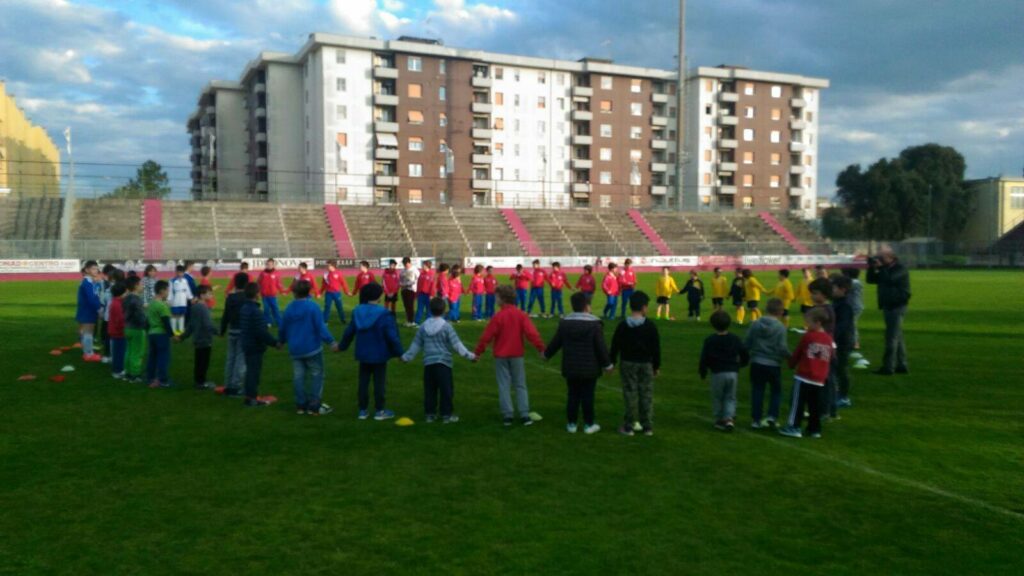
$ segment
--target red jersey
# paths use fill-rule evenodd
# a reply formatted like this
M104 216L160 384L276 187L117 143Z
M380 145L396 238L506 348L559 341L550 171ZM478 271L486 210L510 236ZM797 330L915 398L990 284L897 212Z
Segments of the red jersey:
M439 272L437 275L435 292L439 298L447 299L449 290L449 281L447 272Z
M280 273L276 270L265 269L258 278L261 296L266 297L275 297L279 294L285 292L285 290L281 282Z
M377 282L374 276L370 271L363 272L361 271L356 277L354 290L357 294L364 286Z
M568 284L566 274L560 270L553 270L548 277L548 282L552 290L561 290Z
M537 330L526 313L519 310L513 305L501 305L500 310L489 322L476 347L475 354L480 357L492 340L494 341L494 357L499 358L518 358L523 356L525 351L524 338L532 344L539 352L544 353L545 345Z
M448 280L448 298L450 302L454 302L460 299L464 289L461 279L458 277L454 277Z
M527 290L531 287L532 279L530 272L524 269L520 272L511 275L510 279L514 281L516 290Z
M343 274L339 269L325 271L321 281L321 292L325 294L344 293L349 295L349 288Z
M473 276L470 282L470 292L474 295L483 295L486 291L486 279L478 274Z
M575 288L586 293L593 293L596 289L596 282L594 276L591 274L584 273L577 281Z
M386 295L392 296L398 293L400 288L400 277L398 269L392 270L389 268L382 273L382 284Z
M298 274L293 281L292 286L299 281L305 281L309 283L311 287L310 294L314 297L318 297L320 293L316 283L315 279L311 273L307 271L307 272Z
M636 280L636 273L630 268L623 268L622 272L618 279L618 282L622 290L630 289L634 289L637 283Z
M542 269L535 269L532 275L532 279L531 288L543 288L546 282L547 278L547 273Z
M125 337L125 318L123 310L122 298L112 298L109 304L109 318L107 322L107 328L109 337L113 339L120 339Z
M492 274L488 274L483 278L484 286L484 290L485 294L490 295L496 294L496 289L498 285L497 278Z
M200 286L206 286L211 290L209 291L210 297L203 302L211 309L215 308L216 301L213 295L213 287L208 277L203 277L200 281Z
M618 296L620 292L619 278L613 273L608 273L604 278L602 284L602 291L608 296Z
M227 293L230 293L236 290L234 278L234 274L231 278L227 287ZM250 283L252 282L252 275L248 272L244 272Z
M420 273L417 284L417 293L428 295L432 297L435 293L435 272L432 270L423 269Z
M824 386L829 374L830 364L834 354L834 340L824 331L806 332L789 360L789 366L796 369L796 378L805 383L818 386Z

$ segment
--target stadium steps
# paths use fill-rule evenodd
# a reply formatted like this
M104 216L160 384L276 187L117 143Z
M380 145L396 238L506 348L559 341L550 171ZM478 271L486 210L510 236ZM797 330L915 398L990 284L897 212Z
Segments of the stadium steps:
M499 210L509 227L517 238L521 246L529 257L535 257L544 254L544 250L535 237L533 232L528 228L521 215L515 209L509 208L504 208Z
M636 226L654 247L660 255L672 255L672 250L656 230L650 224L641 212L635 209L631 209L628 213L629 218L631 218Z
M442 262L461 262L470 250L454 217L447 207L400 207L398 210L414 246L415 254L420 258L429 258Z
M338 206L332 204L323 206L325 216L333 238L335 242L335 246L339 257L345 259L352 259L356 258L356 254L350 233L344 215Z
M360 259L385 258L397 258L413 254L413 246L399 217L398 210L393 206L365 206L345 205L342 209L356 253Z
M774 232L780 236L799 254L809 254L810 252L802 242L777 219L770 212L761 212L759 216Z
M595 212L599 219L608 231L623 249L624 255L641 256L652 255L660 252L658 249L638 226L629 213L615 210L603 210Z
M142 257L142 201L137 199L101 198L99 199L76 199L71 225L71 239L75 242L79 257L85 259L116 259L125 258L136 259ZM56 224L59 230L59 217Z
M650 212L643 215L652 228L664 241L673 255L695 255L710 252L710 246L705 238L682 212Z
M18 200L10 198L0 198L0 239L14 239L17 225L18 207L17 209Z
M147 199L142 202L141 212L140 232L142 240L142 251L145 259L161 259L163 255L163 242L164 236L163 229L163 202L158 199Z
M524 248L500 210L487 207L476 207L474 208L452 208L451 212L458 222L470 250L471 255L480 256L491 254L503 256L519 256L525 254Z
M538 209L528 209L515 212L519 219L520 223L531 242L535 250L528 249L528 256L544 255L549 256L572 256L577 255L574 245L550 210Z
M304 204L284 204L279 206L279 212L282 228L289 250L289 256L307 258L323 258L332 259L340 256L337 245L332 235L331 230L322 205ZM346 257L352 258L354 254Z

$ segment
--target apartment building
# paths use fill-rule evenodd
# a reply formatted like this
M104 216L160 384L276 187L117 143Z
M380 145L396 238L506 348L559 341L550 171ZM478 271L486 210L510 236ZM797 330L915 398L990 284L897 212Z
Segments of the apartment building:
M967 186L971 193L972 208L964 229L960 235L960 240L974 244L992 244L1012 230L1024 223L1024 177L1000 176L978 180L968 181Z
M215 80L205 87L199 97L196 110L189 118L187 126L191 145L191 161L192 195L195 200L242 200L247 198L248 180L248 169L245 94L242 84Z
M44 129L32 123L23 110L19 108L13 95L8 93L4 82L0 82L0 197L13 195L27 197L59 196L60 192L60 151Z
M712 68L700 67L688 74L686 88L686 123L684 181L684 198L687 208L786 209L799 212L806 218L813 218L816 210L821 91L829 87L829 80L795 75L756 71L734 66L720 66Z

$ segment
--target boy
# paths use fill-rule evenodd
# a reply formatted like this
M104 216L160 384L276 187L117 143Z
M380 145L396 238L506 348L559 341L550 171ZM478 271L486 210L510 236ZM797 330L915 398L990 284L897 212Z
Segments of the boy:
M701 353L699 365L699 373L702 381L706 380L709 370L711 373L710 385L715 429L730 432L734 429L734 422L736 407L736 393L739 369L749 363L749 355L741 340L729 331L731 320L725 311L718 311L711 315L710 322L716 333L705 339Z
M257 281L262 299L263 307L263 315L267 327L274 326L280 326L281 319L277 296L285 291L279 273L276 269L276 261L272 258L267 260L265 268L259 276Z
M630 298L634 292L637 282L635 273L632 268L632 260L626 257L622 269L617 277L620 291L619 296L621 303L621 316L625 319Z
M767 315L750 324L744 343L750 354L751 361L750 366L752 428L775 427L779 418L781 395L781 361L789 357L790 353L787 345L786 328L783 322L784 304L779 298L772 298L766 304ZM769 390L769 405L767 417L763 417L764 398L766 386Z
M660 337L656 325L646 319L650 298L642 291L637 291L630 299L631 315L620 322L613 336L610 355L613 365L621 358L619 365L625 408L624 420L618 431L625 436L632 436L635 431L642 431L645 436L653 436L653 384L660 371L661 356L660 349Z
M364 260L359 263L359 272L356 277L354 289L353 288L354 293L358 294L364 286L372 283L376 283L376 279L374 275L370 270L370 265L368 261Z
M789 360L789 366L796 369L790 414L786 426L779 429L779 433L785 436L799 438L803 436L800 426L805 409L809 412L809 420L806 433L813 438L821 438L821 407L820 394L828 379L834 344L832 339L823 329L822 324L826 319L826 313L821 307L814 307L803 316L807 330Z
M737 268L733 279L730 286L729 293L733 305L735 309L736 319L738 325L743 325L745 317L744 298L745 300L745 291L743 275L743 268Z
M173 332L171 324L171 310L167 303L169 285L168 281L159 280L154 287L154 298L147 309L149 356L147 360L147 379L150 388L166 388L172 386L169 380L170 348L170 337Z
M547 281L547 273L541 268L540 261L535 259L532 263L532 268L529 298L528 308L528 312L533 319L539 317L533 314L533 307L535 303L539 303L540 311L540 317L546 317L544 293L544 287Z
M575 285L576 290L585 294L592 303L593 300L593 296L596 291L596 281L593 275L593 267L590 265L585 265L583 273L577 281Z
M527 311L527 298L532 282L532 278L529 272L525 270L522 264L517 264L514 273L510 276L510 280L514 281L516 298L516 304L519 309L523 311Z
M496 292L498 285L498 281L493 272L493 266L487 266L485 270L484 284L485 296L485 319L490 320L495 315L496 301Z
M850 287L847 298L853 313L853 327L854 331L853 350L857 351L860 349L859 326L859 319L865 309L863 295L863 284L859 281L860 271L858 268L846 268L841 272L852 281ZM852 353L850 356L859 360L863 358L859 353Z
M102 357L94 351L94 329L103 309L96 291L96 286L99 271L97 262L91 260L86 262L82 270L82 279L77 292L77 299L76 320L79 325L79 331L83 354L83 361L88 362L101 362Z
M517 295L511 286L498 286L497 297L500 304L500 310L487 325L474 351L477 357L483 354L490 343L494 341L495 368L499 391L499 404L504 426L512 426L514 413L511 396L511 388L516 390L516 404L522 425L529 426L533 423L530 413L524 361L524 339L528 341L543 355L545 344L526 313L516 307Z
M318 306L309 297L313 288L313 282L301 280L294 284L292 290L294 299L286 308L279 334L281 342L287 344L292 359L294 395L297 415L328 415L334 410L321 401L324 381L324 369L323 344L328 344L336 352L337 346L333 337L328 330ZM307 389L307 375L311 386Z
M422 349L424 357L423 361L424 401L425 419L427 423L434 423L438 416L438 398L440 395L440 415L442 423L446 424L459 422L459 417L453 413L453 400L454 394L452 349L467 360L475 362L477 357L466 348L451 325L443 319L446 303L438 297L430 301L431 316L418 330L409 349L401 357L402 361L407 363L413 360Z
M789 309L796 296L792 283L789 279L791 272L787 269L781 269L778 274L778 282L771 292L774 297L781 300L783 308L782 321L785 327L789 328Z
M209 390L214 388L214 384L207 379L207 375L212 351L213 337L219 333L212 320L209 303L213 297L211 287L201 285L198 289L198 303L191 308L189 322L184 332L174 340L178 342L192 336L194 348L194 389L199 390Z
M125 284L126 292L122 304L125 320L126 351L125 356L125 380L131 383L138 384L143 383L142 374L142 366L147 336L147 323L145 306L139 294L142 288L142 279L136 276L127 278Z
M599 431L600 427L595 420L594 400L597 381L603 371L611 371L613 367L605 342L602 321L590 313L590 304L583 293L575 293L571 299L572 314L560 321L556 332L543 353L545 360L550 360L559 350L563 350L561 372L566 381L568 391L567 400L567 423L566 430L570 433L576 433L581 403L583 408L584 434L593 434Z
M213 309L216 305L216 301L214 297L214 293L216 286L212 284L211 278L212 270L211 266L203 266L200 270L200 274L201 278L199 284L201 286L205 286L209 288L209 295L206 299L205 302L209 309Z
M456 263L450 270L450 276L448 280L448 291L449 315L448 319L453 323L459 323L461 318L461 296L464 289L461 278L462 267Z
M383 271L382 276L382 286L384 289L385 299L385 307L393 314L397 314L397 303L399 298L400 284L400 276L397 267L397 261L391 259L388 264L388 268Z
M563 302L563 291L567 284L567 278L565 273L561 270L561 266L559 262L552 262L552 272L548 276L548 282L551 288L551 299L550 316L555 316L557 307L557 314L560 318L565 316Z
M422 323L426 318L429 311L430 301L433 297L436 289L435 282L435 274L432 261L424 261L421 270L418 275L417 282L417 302L416 313L414 322L418 325Z
M832 307L835 317L834 341L836 346L835 361L832 365L832 371L837 389L835 402L831 403L838 407L852 407L852 402L849 397L850 388L849 361L856 341L855 318L855 313L850 301L850 295L853 284L852 279L845 275L832 275Z
M144 306L148 306L155 296L155 285L157 281L157 268L151 264L145 267L144 272L144 276L142 280L142 298Z
M663 316L663 312L665 320L675 320L671 315L670 300L672 296L680 291L673 277L671 276L669 267L665 266L662 270L661 276L657 280L655 292L656 295L657 309L656 317L659 321Z
M703 283L700 279L697 270L692 270L689 278L686 284L680 293L686 295L688 306L688 317L698 322L700 321L700 312L701 303L705 297L705 293Z
M241 323L241 312L247 301L245 290L251 283L248 274L239 271L232 280L233 290L226 299L224 313L221 319L220 334L227 336L228 340L227 350L225 354L224 397L241 397L246 373L245 355L242 343Z
M807 268L801 269L802 277L796 289L796 298L800 303L801 317L814 305L810 295L809 286L813 279L811 270Z
M484 269L483 265L477 264L474 268L474 273L470 283L470 292L472 296L472 317L474 321L482 321L484 316L484 302L486 291L486 283L483 274Z
M246 284L250 283L252 282L252 278L249 272L250 267L248 262L243 261L240 265L239 272L245 275L247 281ZM227 286L226 293L230 294L236 291L240 291L244 289L244 286L238 286L233 279L238 276L235 274Z
M173 335L179 335L185 330L185 314L187 313L189 304L194 299L194 293L191 289L188 281L185 277L185 266L179 264L175 269L175 276L170 283L170 302L172 317L171 326L172 324Z
M351 295L349 288L343 274L337 267L337 262L334 260L329 260L327 264L327 270L324 274L321 281L321 291L325 298L323 312L323 320L326 325L329 321L332 307L336 307L338 313L340 324L346 325L342 294Z
M403 269L400 273L400 280L401 294L406 317L405 327L411 327L416 325L415 321L415 314L417 290L417 283L419 276L419 271L412 264L411 258L405 256L402 260Z
M620 292L620 287L616 263L610 263L607 268L608 272L605 276L602 282L602 289L606 298L606 304L602 315L605 319L614 320L616 317L618 309L618 299Z
M713 269L713 277L711 281L712 289L712 299L713 311L723 310L724 305L724 299L729 295L729 284L727 279L723 276L719 267Z
M300 262L298 266L298 275L293 279L288 291L294 294L294 289L298 282L304 281L310 284L310 288L309 295L314 298L318 298L319 294L314 277L308 270L308 266L306 262Z
M435 291L436 295L447 303L449 300L449 283L450 277L449 272L451 268L447 263L442 263L438 266Z
M123 298L126 292L125 283L119 282L111 287L111 300L109 305L108 328L108 334L110 342L111 371L114 379L125 379L126 339L125 329L126 327L123 306Z
M259 302L263 292L262 283L258 282L245 285L244 294L246 300L239 313L240 341L245 360L244 391L244 406L254 408L269 406L267 401L259 398L259 389L264 355L268 347L279 347L278 340L269 331L265 315L261 312Z
M835 312L829 302L832 297L832 283L827 279L815 278L808 287L813 305L810 310L818 310L822 311L821 324L822 330L832 338L835 332L836 320ZM835 404L836 396L836 382L834 373L830 372L825 380L819 398L821 404L820 411L821 417L837 418L837 408Z
M394 357L400 357L404 351L399 337L395 317L378 304L383 294L383 289L379 284L373 283L363 287L359 295L360 303L353 311L353 322L345 330L339 347L339 351L346 351L355 338L355 357L359 364L358 401L358 418L363 421L369 417L369 388L371 377L374 383L375 420L380 421L393 418L396 413L386 408L386 376L387 362Z
M747 308L750 313L751 322L755 321L761 317L759 306L762 293L767 291L766 289L753 274L752 270L748 269L743 269L744 289L744 295Z
M120 273L112 264L107 264L103 266L101 273L101 282L94 285L100 299L101 309L99 328L99 333L102 351L105 353L101 355L101 363L108 364L112 361L110 355L111 349L111 344L108 331L111 296L111 289L115 281L114 272ZM120 279L123 281L123 272Z

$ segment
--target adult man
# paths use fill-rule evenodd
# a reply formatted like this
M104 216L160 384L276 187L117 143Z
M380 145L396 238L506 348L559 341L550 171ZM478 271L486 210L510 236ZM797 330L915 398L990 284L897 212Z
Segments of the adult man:
M911 295L909 272L889 247L883 249L877 257L869 259L869 268L867 274L867 283L877 285L878 305L883 313L885 325L885 353L882 366L876 373L885 376L890 376L894 373L903 374L908 373L907 359L902 326L904 318Z
M412 264L412 260L408 257L403 257L402 262L403 268L399 274L399 282L401 290L401 296L405 310L406 320L405 327L415 326L415 311L417 295L417 286L420 273Z

